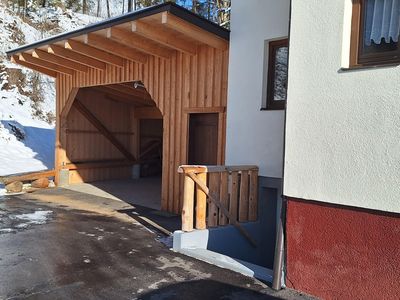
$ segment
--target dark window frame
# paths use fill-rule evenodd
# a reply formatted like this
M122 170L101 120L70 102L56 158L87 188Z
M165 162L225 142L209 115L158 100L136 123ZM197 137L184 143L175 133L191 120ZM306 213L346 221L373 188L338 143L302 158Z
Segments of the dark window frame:
M353 4L352 10L351 33L350 61L350 67L367 66L376 66L393 64L400 63L400 46L398 50L393 50L383 51L379 52L365 53L364 46L365 9L366 0L352 0Z
M286 106L287 99L283 100L274 100L275 73L276 59L276 52L278 48L285 47L289 47L288 38L278 40L270 41L268 51L268 74L267 81L266 106L265 110L284 110Z

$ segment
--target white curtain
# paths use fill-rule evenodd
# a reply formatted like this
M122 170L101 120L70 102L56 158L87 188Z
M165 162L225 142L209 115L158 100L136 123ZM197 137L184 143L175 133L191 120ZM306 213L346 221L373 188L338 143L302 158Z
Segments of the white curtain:
M381 44L383 38L386 43L390 43L392 39L394 42L398 42L399 38L400 28L400 0L366 0L365 31L365 41L366 45L371 45L372 41L377 44Z

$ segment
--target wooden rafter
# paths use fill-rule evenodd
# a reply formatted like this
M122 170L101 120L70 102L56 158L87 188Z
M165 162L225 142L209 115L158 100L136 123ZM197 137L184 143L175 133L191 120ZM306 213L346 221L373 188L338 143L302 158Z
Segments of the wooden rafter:
M77 41L71 39L66 42L65 43L65 48L79 53L98 60L107 63L120 67L124 67L124 59L118 56L112 54L105 51L100 50L96 48Z
M160 111L157 107L136 107L134 111L134 117L137 119L162 119L162 115Z
M87 44L92 46L114 54L127 59L141 63L147 63L147 55L135 49L120 43L111 40L102 36L95 34L87 34L85 40Z
M160 31L160 29L156 27L141 21L132 21L131 26L132 32L136 33L163 45L189 54L194 56L197 52L197 45L189 42L178 37L173 32Z
M58 65L78 71L82 72L86 72L90 69L85 65L83 65L79 63L60 57L54 55L39 49L37 49L33 51L32 56L36 58L50 62Z
M74 74L74 70L69 68L58 65L51 62L34 57L30 54L24 53L19 54L19 59L26 62L42 67L49 69L58 73L62 73L68 75L72 75Z
M101 70L105 70L106 68L106 63L103 62L81 54L79 53L74 52L63 47L56 45L52 45L48 47L48 53L49 53L65 58L88 66L94 68Z
M73 105L98 131L118 149L128 160L133 162L137 159L126 149L124 145L120 143L118 139L112 134L90 110L86 108L86 107L79 99L75 99L75 100Z
M213 34L204 30L177 17L167 12L163 12L161 15L161 23L167 27L183 34L202 43L218 49L224 50L228 50L228 43L225 39L220 38Z
M14 54L11 58L11 61L14 63L19 64L23 66L49 76L53 77L57 77L57 72L54 71L46 68L35 65L19 59L19 56L15 55Z
M120 42L126 45L131 45L136 48L148 54L167 59L171 57L175 51L169 48L164 47L159 44L152 41L139 35L123 29L114 27L107 30L107 37Z
M124 99L130 99L131 102L135 102L135 104L138 104L146 106L153 106L156 104L152 100L150 96L142 93L133 92L130 88L120 84L115 84L117 85L113 85L103 86L97 87L98 90L101 90L108 94L114 95L114 96L123 98Z

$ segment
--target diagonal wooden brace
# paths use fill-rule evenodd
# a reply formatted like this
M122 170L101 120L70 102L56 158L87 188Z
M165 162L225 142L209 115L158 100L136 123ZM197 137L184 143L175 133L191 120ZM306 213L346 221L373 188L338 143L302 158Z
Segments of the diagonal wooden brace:
M90 110L86 108L82 102L78 99L76 98L73 105L98 131L118 149L129 161L135 162L136 158L120 143L118 139L116 139L114 135L98 120Z
M239 231L249 242L253 247L257 247L257 243L255 241L250 235L241 225L236 219L226 208L220 201L216 199L209 193L209 189L197 176L194 172L189 172L185 174L185 175L190 177L200 188L208 197L207 200L209 202L213 202L223 213Z

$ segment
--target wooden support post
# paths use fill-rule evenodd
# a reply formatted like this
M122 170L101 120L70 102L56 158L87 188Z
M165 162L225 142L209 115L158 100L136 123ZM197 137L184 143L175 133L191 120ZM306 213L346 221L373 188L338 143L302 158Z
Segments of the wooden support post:
M194 198L194 183L193 179L185 174L184 187L184 196L183 200L182 217L182 230L188 232L192 231L193 229L193 220Z
M238 218L238 203L239 197L238 199L239 183L239 175L237 171L233 171L232 173L231 171L231 177L232 183L229 202L230 202L229 207L229 211L231 215L235 217L235 220L239 219ZM228 223L233 224L232 220L231 219Z
M229 173L227 172L222 172L221 175L221 179L220 186L221 184L220 195L221 203L227 208L229 208L229 193L228 188L229 180L228 182ZM223 213L221 209L219 212L219 225L226 225L227 223L227 218Z
M197 185L196 186L196 229L203 230L201 229L206 229L206 217L207 197L203 190ZM199 173L198 176L199 180L201 180L206 186L207 178L207 173Z
M209 176L209 191L213 198L218 199L220 199L220 174L219 172L217 173L210 173ZM218 207L212 201L208 207L208 226L210 227L214 227L218 226Z
M250 173L249 179L250 177L249 192L249 221L256 221L258 216L258 171L256 170L252 170L248 172Z
M240 190L239 207L239 222L244 222L248 221L248 217L249 201L248 197L249 185L249 178L248 171L242 171L241 174Z

